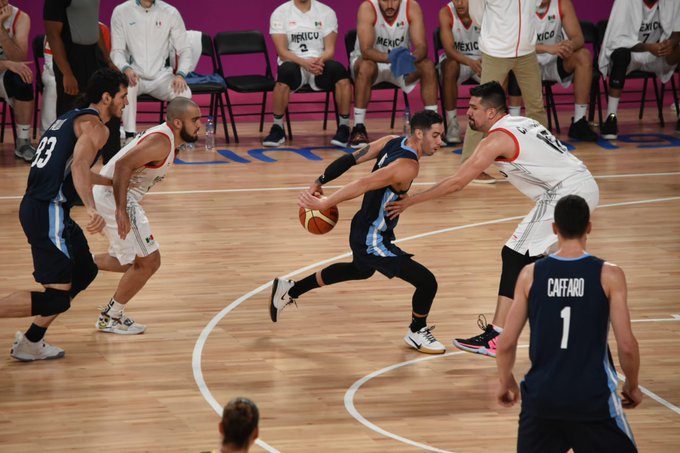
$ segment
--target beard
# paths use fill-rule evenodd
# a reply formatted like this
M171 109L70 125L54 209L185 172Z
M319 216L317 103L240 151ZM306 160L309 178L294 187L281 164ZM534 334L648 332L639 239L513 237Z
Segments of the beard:
M195 143L198 139L198 135L190 135L185 126L183 125L180 131L180 136L183 141L187 143Z
M479 130L474 120L469 118L468 121L470 130L478 131Z

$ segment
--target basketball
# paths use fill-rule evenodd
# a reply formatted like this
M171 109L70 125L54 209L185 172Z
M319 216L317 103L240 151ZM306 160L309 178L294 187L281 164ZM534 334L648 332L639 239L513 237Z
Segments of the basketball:
M327 233L333 229L337 222L339 217L339 212L337 206L333 206L328 209L319 211L300 207L299 212L299 216L300 222L305 229L311 233L316 234L323 234Z

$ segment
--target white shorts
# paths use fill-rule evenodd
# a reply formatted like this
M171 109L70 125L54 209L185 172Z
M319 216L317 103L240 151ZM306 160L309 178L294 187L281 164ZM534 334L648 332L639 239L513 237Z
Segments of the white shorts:
M554 251L550 249L557 243L557 236L553 233L552 228L555 206L561 197L571 194L579 195L584 198L589 205L591 213L595 210L599 202L599 189L594 179L589 173L582 176L574 177L572 181L566 179L558 189L549 191L538 200L535 206L519 224L511 237L505 245L511 249L523 255L529 252L529 256L539 256Z
M631 61L627 69L626 75L637 70L651 72L655 73L663 83L666 83L672 76L677 65L671 65L666 62L665 58L656 56L649 52L631 52Z
M567 88L573 83L574 73L568 75L563 79L562 79L558 69L558 57L559 56L545 53L537 55L541 72L541 77L543 81L547 81L559 83L562 87Z
M154 239L149 222L142 207L138 203L128 200L127 210L130 218L131 230L125 239L119 238L117 223L115 217L115 201L112 188L105 186L95 185L93 191L94 198L97 210L106 222L105 232L110 244L108 252L110 256L114 257L123 265L134 263L137 256L142 257L148 256L159 249L159 245Z
M6 89L4 85L4 77L7 70L3 70L5 71L0 71L0 98L1 98L7 102L12 108L14 107L13 98L9 98L7 94Z
M463 64L459 64L459 75L457 80L457 84L460 85L465 82L471 79L475 80L477 83L481 83L481 77L475 73L471 67L467 65ZM437 67L440 79L443 77L442 69L442 64L447 58L446 53L441 53L439 59Z
M389 63L377 62L378 69L378 73L373 85L374 86L382 82L388 82L402 89L407 94L411 92L416 87L418 80L414 81L413 83L407 84L403 76L396 78L392 73L390 68L391 64ZM350 66L352 79L356 81L355 72L355 63L361 56L352 56L350 62Z
M315 81L316 76L308 71L302 67L300 67L301 79L301 84L294 90L290 91L295 92L301 88L305 85L308 84L311 89L315 91L323 91L322 89L316 86Z

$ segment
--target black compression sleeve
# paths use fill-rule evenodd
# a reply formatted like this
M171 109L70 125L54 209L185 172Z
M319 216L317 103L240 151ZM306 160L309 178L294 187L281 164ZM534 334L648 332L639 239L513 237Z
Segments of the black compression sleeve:
M356 164L356 160L352 154L345 154L331 163L325 170L323 174L318 178L318 182L323 185L339 177L350 168Z

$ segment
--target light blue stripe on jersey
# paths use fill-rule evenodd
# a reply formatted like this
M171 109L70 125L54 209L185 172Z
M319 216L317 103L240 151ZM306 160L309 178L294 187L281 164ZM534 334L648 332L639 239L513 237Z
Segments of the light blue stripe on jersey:
M610 416L615 419L617 425L631 440L635 445L635 441L630 427L624 414L620 398L617 393L617 378L615 370L613 369L609 360L607 352L605 352L604 363L605 371L607 375L608 385L610 391L609 406Z
M405 144L408 138L409 137L406 137L402 140L401 145L402 149L410 151L415 155L417 156L418 155L417 151L409 147Z
M588 253L584 253L582 256L574 258L569 258L558 256L554 254L550 254L549 257L561 261L577 261L592 256Z
M60 202L55 200L51 202L48 209L49 213L49 230L48 235L51 241L60 251L70 258L69 252L63 237L64 227L64 211Z
M388 188L385 190L378 215L369 228L368 233L366 238L367 252L369 254L385 257L397 256L386 248L382 241L382 232L386 230L385 209L385 205L389 202L398 199L398 196Z

